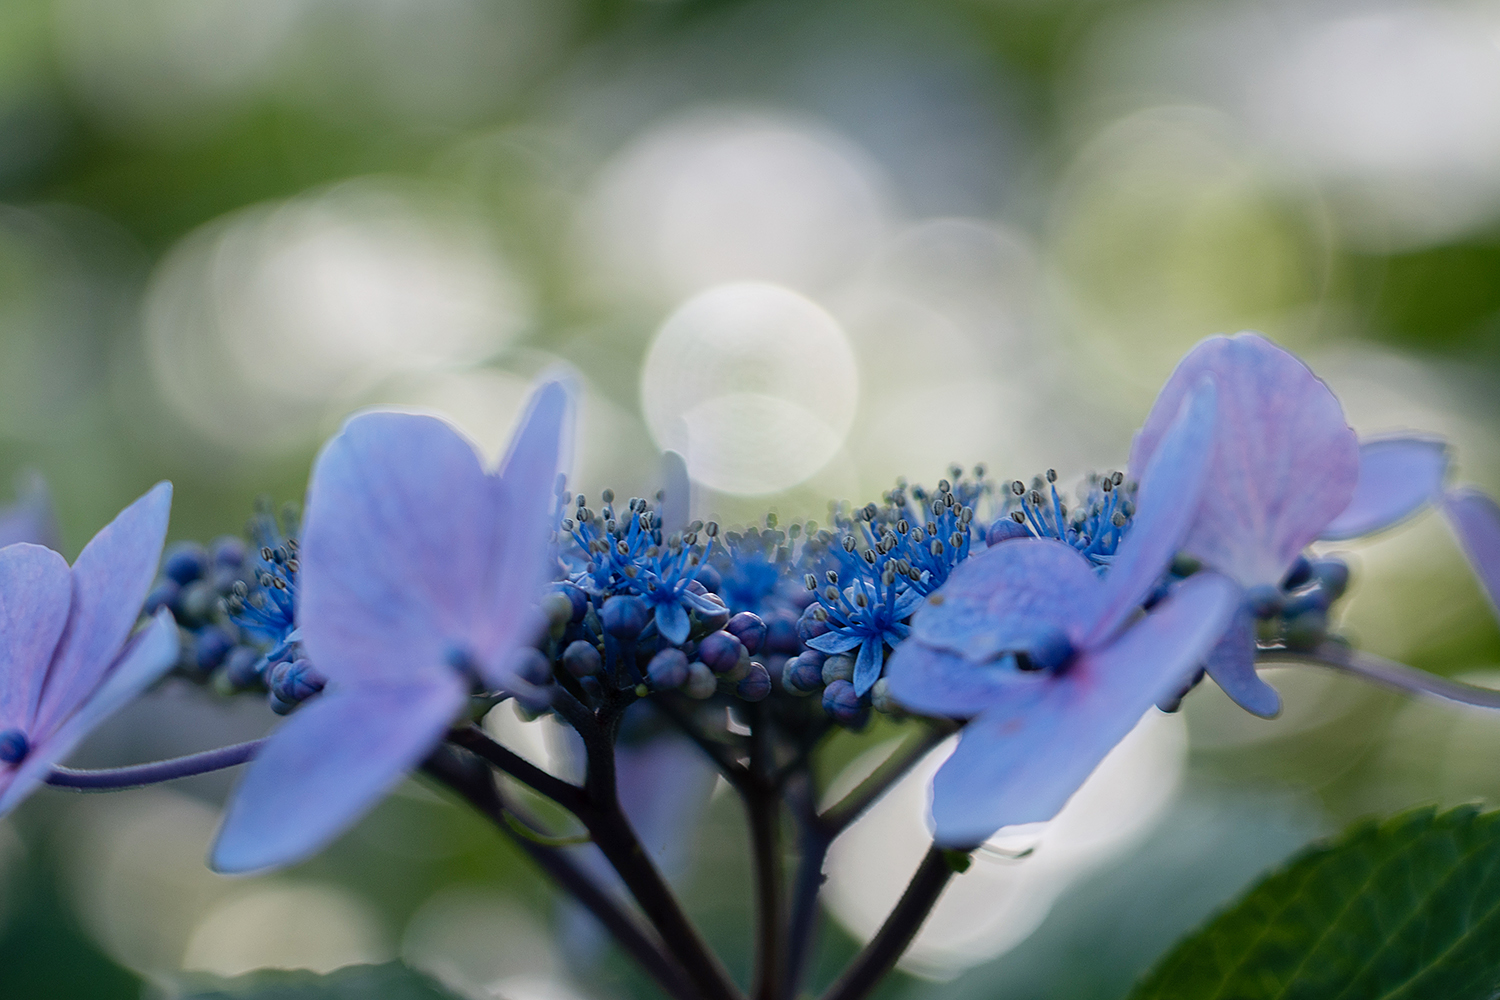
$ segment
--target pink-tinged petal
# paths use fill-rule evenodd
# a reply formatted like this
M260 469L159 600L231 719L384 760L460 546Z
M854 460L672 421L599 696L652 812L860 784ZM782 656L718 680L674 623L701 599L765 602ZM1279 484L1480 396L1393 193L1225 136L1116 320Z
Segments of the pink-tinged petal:
M1325 528L1319 537L1324 540L1343 540L1373 533L1395 525L1435 500L1442 491L1450 460L1447 445L1440 439L1428 437L1403 437L1368 440L1360 444L1358 481L1349 506Z
M46 679L35 724L41 732L55 728L93 692L113 664L136 621L156 573L166 533L172 494L171 484L162 481L123 511L85 546L72 568L72 597L70 613Z
M1481 582L1493 609L1500 615L1500 507L1489 497L1476 489L1462 488L1448 492L1443 498L1442 507L1475 574Z
M1032 697L1027 693L1052 683L1051 677L1043 672L1024 672L1017 670L1013 660L1004 659L981 663L972 662L952 652L934 649L914 639L897 646L887 665L886 675L892 697L909 711L929 716L965 719L975 716L995 701Z
M958 565L942 588L926 600L913 616L913 636L924 644L980 663L1009 651L1024 650L1046 633L1061 632L1077 643L1095 619L1101 585L1085 558L1070 546L1052 539L1017 539L979 552Z
M935 776L933 790L935 837L940 845L963 848L978 844L1004 826L1052 819L1112 748L1125 737L1157 700L1175 692L1192 673L1225 626L1238 601L1238 589L1216 574L1201 574L1189 579L1147 616L1106 647L1080 656L1067 671L1047 683L992 705L965 726L957 749Z
M1218 392L1218 418L1214 459L1196 516L1182 546L1188 552L1247 587L1278 584L1299 554L1349 505L1358 477L1358 444L1333 393L1300 360L1256 334L1241 334L1232 338L1214 337L1199 344L1180 363L1164 387L1134 443L1130 467L1138 474L1144 469L1188 392L1208 373L1214 376Z
M62 721L55 731L41 736L29 754L10 775L8 783L1 775L0 816L8 812L45 780L52 767L66 758L91 731L116 711L137 697L169 670L177 661L179 646L178 628L169 611L162 609L147 626L132 637L117 661L112 664L103 682L73 714Z
M304 860L327 845L362 817L434 749L464 704L465 692L457 675L437 674L420 683L328 691L298 709L272 737L247 770L230 803L211 854L210 865L219 872L241 874L282 867Z
M1205 376L1183 401L1174 420L1154 450L1139 481L1135 517L1106 574L1097 617L1083 643L1089 647L1105 640L1128 620L1157 586L1186 534L1200 500L1215 441L1217 395L1212 376Z
M39 545L22 543L0 549L0 731L18 729L30 736L47 671L59 638L66 623L71 600L71 580L67 562L55 552Z
M1264 718L1274 718L1282 707L1277 691L1258 676L1255 665L1256 648L1254 620L1250 612L1242 607L1237 612L1220 640L1209 653L1205 666L1207 673L1232 700L1251 713Z
M35 472L22 476L15 503L0 509L0 547L23 542L42 545L55 550L60 548L59 535L52 500L44 479Z

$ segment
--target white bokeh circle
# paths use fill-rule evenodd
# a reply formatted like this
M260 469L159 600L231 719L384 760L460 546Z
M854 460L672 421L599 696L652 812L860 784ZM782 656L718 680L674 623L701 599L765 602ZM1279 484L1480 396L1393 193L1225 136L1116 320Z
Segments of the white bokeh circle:
M682 452L693 479L723 493L758 495L786 490L816 473L839 451L852 425L858 399L859 378L854 354L840 324L815 302L789 289L763 282L738 282L709 289L685 301L661 326L648 352L641 376L641 400L648 427L659 448Z

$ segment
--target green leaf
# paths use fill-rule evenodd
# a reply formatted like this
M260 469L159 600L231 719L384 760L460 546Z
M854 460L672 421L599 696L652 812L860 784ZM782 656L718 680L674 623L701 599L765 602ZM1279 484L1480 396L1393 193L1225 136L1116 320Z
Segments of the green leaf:
M384 964L349 966L324 975L307 971L263 970L228 979L206 976L196 976L183 981L179 1000L460 1000L456 995L446 990L430 978L412 970L398 962Z
M1198 932L1179 943L1131 993L1130 1000L1468 1000L1493 1000L1500 982L1500 813L1481 814L1470 806L1438 815L1430 808L1355 827L1336 842L1311 848L1262 882Z

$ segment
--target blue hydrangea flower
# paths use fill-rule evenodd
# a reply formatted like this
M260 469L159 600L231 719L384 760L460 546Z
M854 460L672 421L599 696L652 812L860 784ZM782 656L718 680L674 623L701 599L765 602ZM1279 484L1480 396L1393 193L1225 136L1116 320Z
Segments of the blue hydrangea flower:
M722 607L706 598L693 586L712 552L717 528L709 525L705 544L699 545L698 531L704 528L695 522L686 532L664 533L662 515L643 499L630 499L628 510L617 517L611 492L607 490L605 502L598 516L588 509L581 493L574 517L563 520L563 528L575 541L582 568L572 575L572 582L597 598L625 593L639 596L649 604L658 633L676 646L687 640L691 626L690 611L713 615Z
M913 617L911 638L897 648L887 669L891 693L902 705L918 712L967 719L958 747L934 778L932 809L937 843L949 847L972 848L1003 826L1050 819L1151 705L1182 686L1221 634L1238 600L1235 585L1214 573L1199 573L1180 584L1142 618L1138 609L1158 587L1197 506L1209 466L1215 411L1213 379L1207 377L1182 405L1141 478L1136 519L1103 577L1074 546L1048 538L1018 538L992 546L956 567L947 585L927 599Z
M65 758L94 727L161 677L178 658L178 631L169 613L161 610L143 630L131 635L160 560L170 508L171 485L162 482L119 514L88 543L72 567L56 552L37 544L19 543L0 548L0 655L6 667L0 690L0 816L10 811L46 778L53 765Z
M571 440L573 401L565 384L552 380L536 390L497 474L486 471L474 446L440 418L407 413L369 412L354 416L323 449L312 470L301 537L297 618L302 648L328 686L294 713L249 767L228 809L210 860L219 871L244 872L289 864L311 855L354 822L429 754L461 712L474 688L528 690L510 668L514 654L535 636L541 620L535 606L550 571L552 485Z
M885 647L897 647L911 632L905 621L927 596L913 587L889 563L879 569L864 564L862 560L851 560L850 567L857 574L841 587L838 571L827 570L824 586L816 589L818 603L826 614L830 631L807 640L808 647L830 655L847 652L858 648L853 683L856 696L863 697L880 677L885 660ZM816 577L809 577L809 583L816 585Z
M1210 476L1182 546L1186 553L1236 582L1244 591L1239 612L1206 662L1207 672L1237 703L1255 714L1270 718L1280 711L1280 695L1255 672L1255 618L1283 605L1282 588L1308 544L1317 539L1368 533L1408 516L1434 495L1446 466L1446 452L1434 440L1410 438L1368 442L1362 449L1331 390L1294 356L1256 334L1205 339L1185 356L1165 385L1132 448L1131 469L1142 469L1149 460L1189 389L1209 373L1219 389L1219 415Z

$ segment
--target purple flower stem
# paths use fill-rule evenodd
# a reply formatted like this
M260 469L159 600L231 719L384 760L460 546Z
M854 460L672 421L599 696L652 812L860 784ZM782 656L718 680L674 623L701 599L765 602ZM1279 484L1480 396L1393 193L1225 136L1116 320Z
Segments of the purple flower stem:
M262 747L264 740L254 740L185 756L150 763L117 768L86 770L54 766L46 781L49 785L77 790L118 790L144 786L212 772L244 763L252 759Z
M575 812L664 941L669 942L684 971L703 1000L742 1000L742 995L724 968L683 911L677 899L636 836L618 801L613 744L624 711L636 698L629 690L606 692L605 703L597 715L562 689L554 690L553 708L578 732L584 743L587 761L583 804Z
M823 996L823 1000L863 1000L890 971L915 936L956 870L949 859L953 852L932 846L924 857L898 903L879 930L840 977Z
M1332 668L1405 693L1432 696L1458 703L1487 708L1500 708L1500 691L1467 684L1439 676L1401 663L1351 649L1336 643L1326 642L1311 652L1299 652L1281 649L1261 650L1256 658L1261 662L1285 662L1308 663Z
M756 703L749 710L751 728L749 778L739 790L746 812L751 834L754 861L757 924L755 970L755 982L750 995L758 1000L779 1000L786 980L787 943L783 907L784 878L781 836L781 799L774 781L775 764L770 721L764 704Z
M488 772L469 766L470 761L446 746L432 755L423 767L424 772L461 796L488 819L558 885L580 902L610 933L625 951L675 1000L697 1000L698 994L681 969L659 942L648 934L562 852L521 836L507 821L507 812L525 824L525 819L505 803Z
M785 972L786 976L785 997L799 996L809 957L813 954L818 930L818 898L825 879L823 868L832 839L825 827L817 821L816 799L810 775L804 772L797 781L788 783L788 795L799 830L799 859L793 887L788 931L789 949Z

